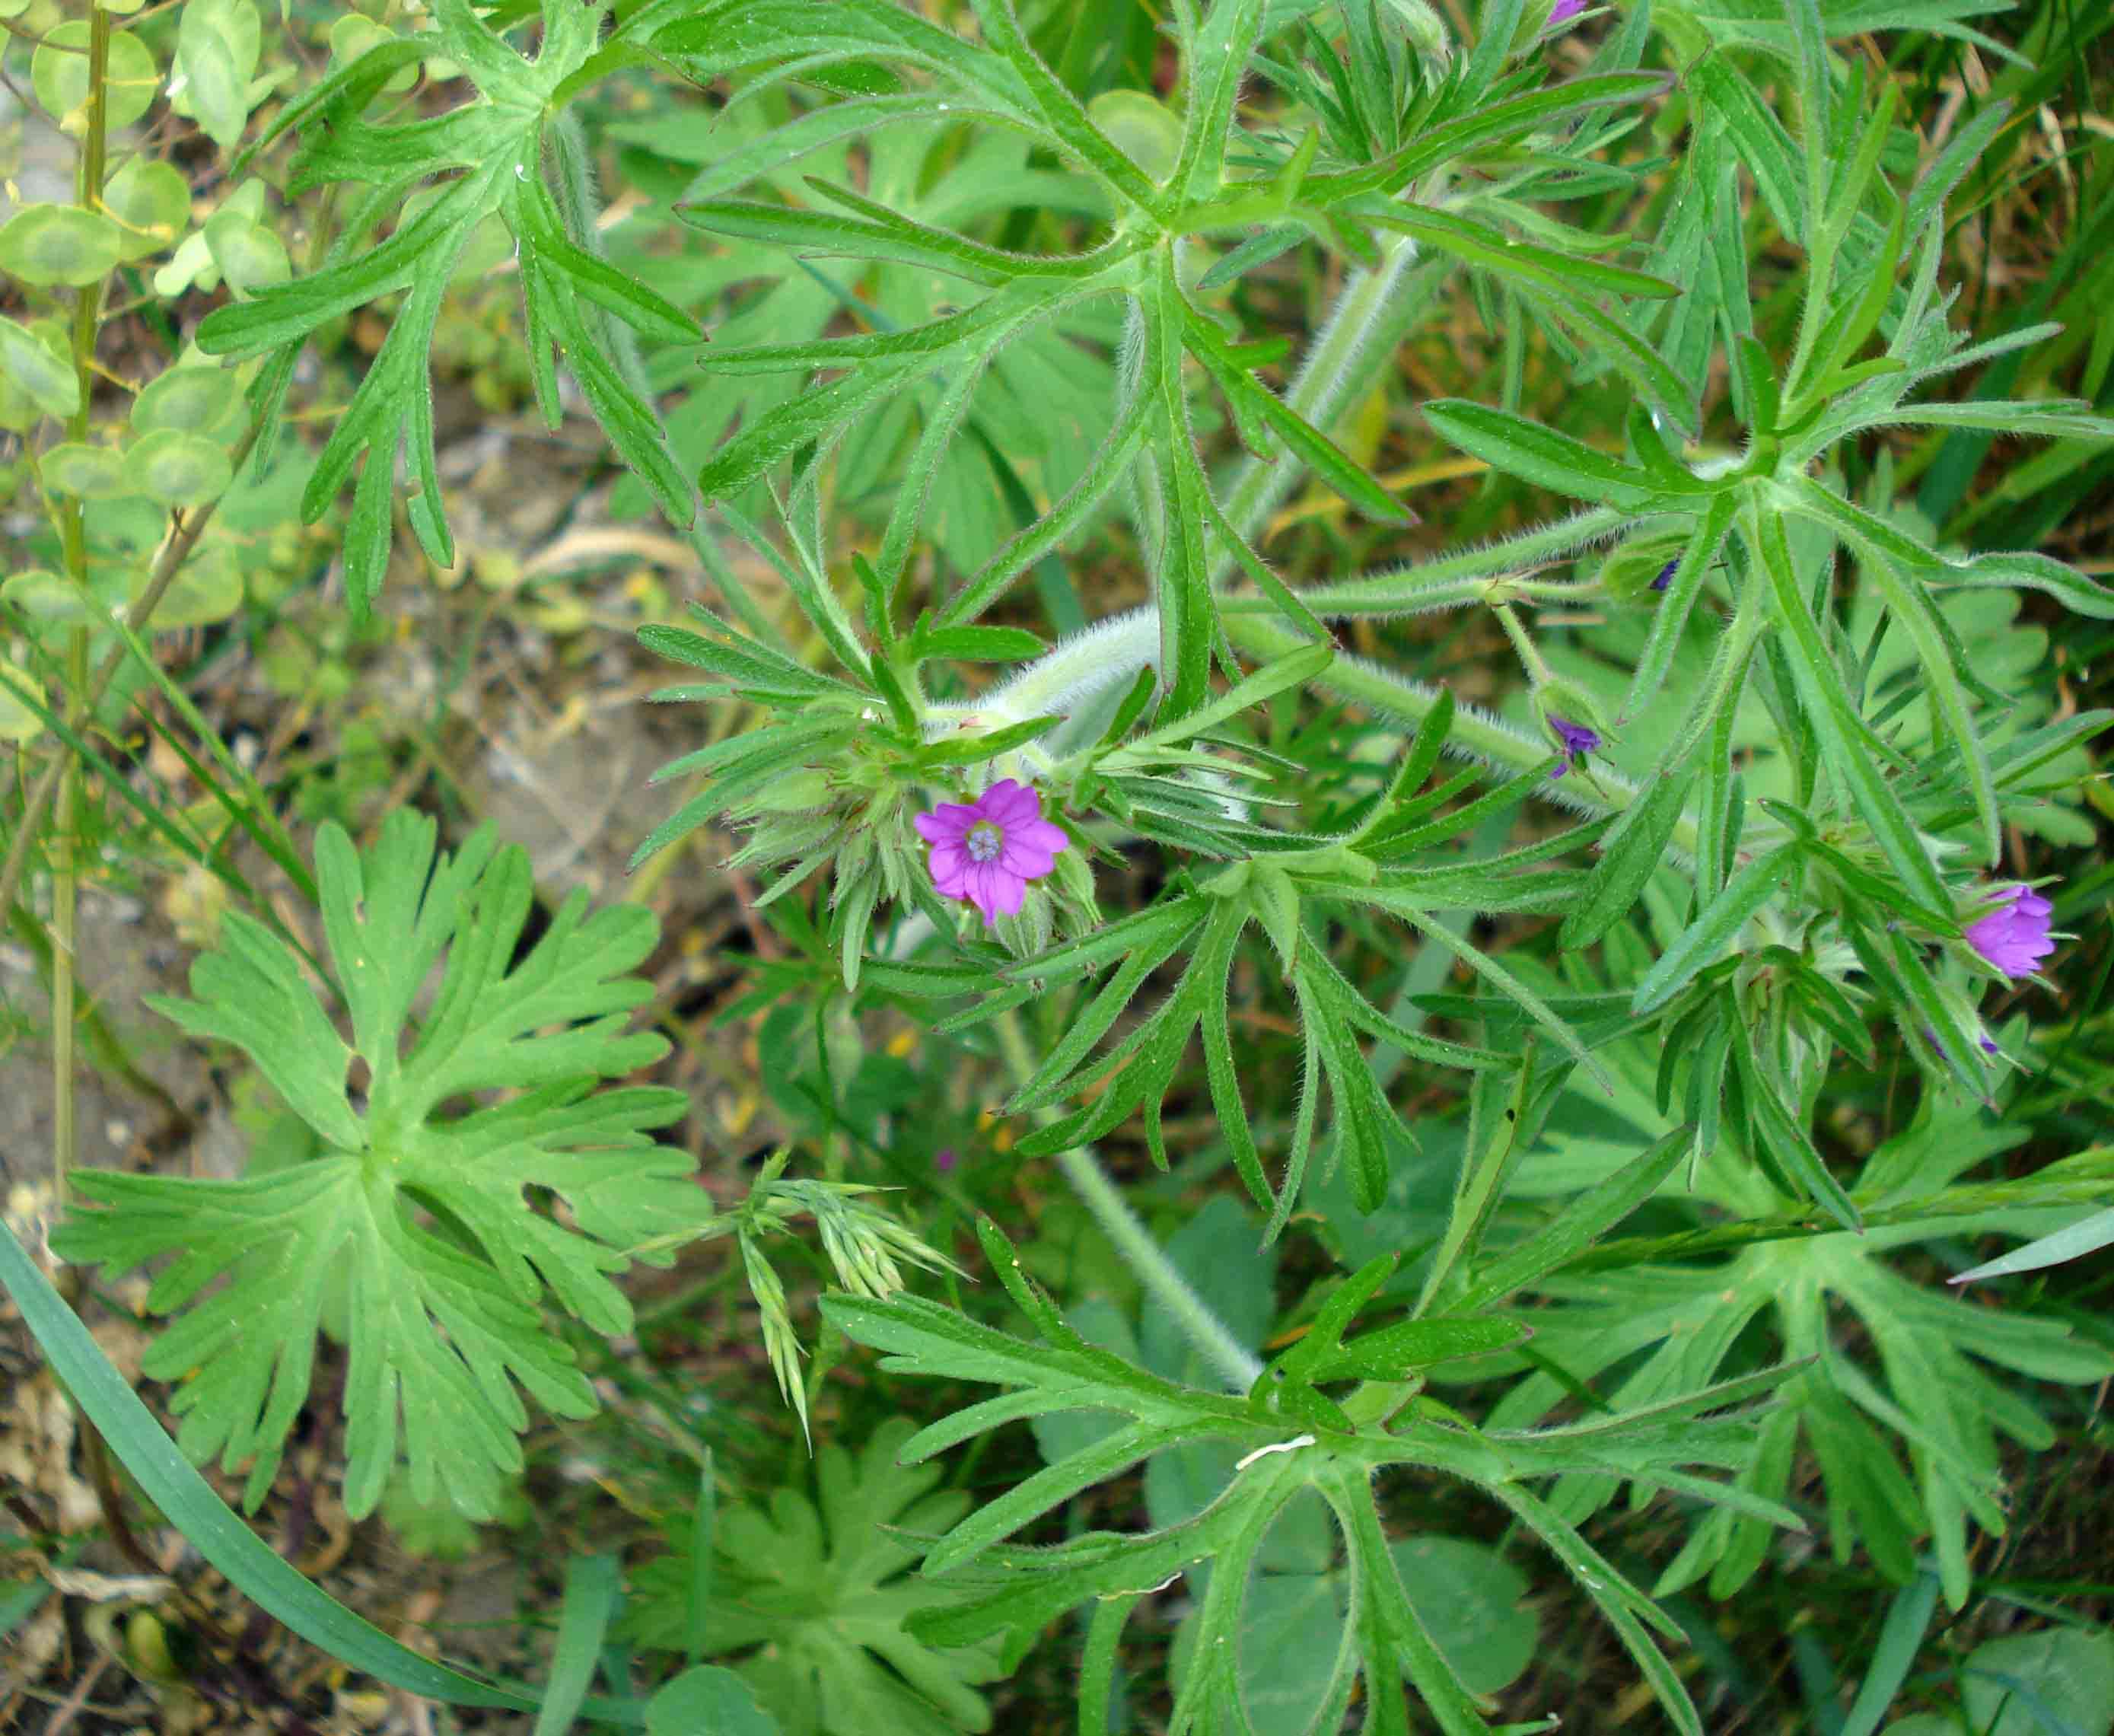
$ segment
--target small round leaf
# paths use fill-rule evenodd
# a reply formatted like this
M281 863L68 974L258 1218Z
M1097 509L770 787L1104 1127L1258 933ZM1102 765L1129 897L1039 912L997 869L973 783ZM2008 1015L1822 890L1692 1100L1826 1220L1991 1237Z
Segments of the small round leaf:
M450 278L451 283L469 283L487 277L497 267L511 259L515 251L515 240L503 220L496 212L481 219L472 227Z
M103 204L107 212L124 230L120 258L129 263L158 254L173 245L190 218L190 192L184 175L171 163L136 156L121 166L106 185Z
M473 282L490 274L493 268L514 257L516 240L503 218L495 211L473 224L457 254L448 280L451 284ZM405 200L396 222L400 232L447 194L445 186L418 190Z
M1393 1543L1389 1548L1417 1619L1472 1693L1494 1695L1517 1679L1531 1664L1540 1642L1539 1618L1526 1601L1531 1588L1526 1576L1489 1546L1471 1540L1425 1534Z
M57 492L87 499L113 498L131 492L124 454L111 447L71 442L53 447L39 462L45 484Z
M3 369L0 369L0 430L18 433L25 432L34 424L43 413L19 387Z
M44 35L31 61L32 85L39 103L70 134L85 132L89 87L87 48L91 27L86 19L76 19L60 23ZM119 30L110 34L105 91L106 126L114 128L129 126L147 112L160 87L160 73L150 48L133 33Z
M215 266L204 235L199 231L185 236L168 262L157 269L152 280L158 295L172 299L194 286L208 294L219 287L220 274Z
M329 33L331 58L334 67L348 66L372 48L397 39L396 33L360 13L349 12L333 23ZM419 67L412 64L395 73L382 87L382 94L397 94L411 89L419 77Z
M231 289L240 295L289 281L292 275L290 258L277 234L237 213L224 210L209 218L204 227L205 239L213 262Z
M179 27L179 44L185 39L214 38L225 45L237 78L245 86L256 76L260 64L263 35L261 15L254 0L185 0L184 16Z
M0 740L22 744L34 739L44 730L43 718L25 700L25 696L33 697L40 703L45 700L42 684L26 671L0 660Z
M1165 180L1179 160L1183 124L1169 108L1143 92L1120 88L1102 93L1089 104L1089 115L1114 144L1156 184Z
M77 588L60 575L45 569L30 569L15 574L0 584L0 603L18 610L36 622L50 626L71 626L87 622L90 614Z
M213 624L229 618L240 608L245 598L245 584L233 547L224 541L209 541L201 545L179 570L163 595L147 626L156 633ZM148 586L150 567L143 562L135 570L130 588L131 601L135 604Z
M2054 1729L2083 1736L2106 1736L2114 1727L2114 1636L2107 1630L2056 1627L1993 1639L1977 1647L1966 1658L1963 1672L1965 1708L1970 1729L1993 1736L2034 1736Z
M71 416L80 408L79 380L71 363L34 332L11 320L0 317L0 373L41 411L54 416Z
M231 483L232 472L228 454L219 443L201 436L175 429L163 429L144 436L130 449L129 465L133 489L169 506L196 506L217 497Z
M249 85L259 64L262 25L254 0L185 0L177 37L176 61L185 86L174 105L179 112L193 117L223 150L234 150L247 123L250 100Z
M123 233L108 217L75 206L44 204L26 206L0 229L0 268L31 284L80 286L98 282L118 263Z
M144 434L165 430L206 435L228 421L240 397L240 384L235 375L212 365L181 365L165 371L144 387L135 401L131 414L132 428Z

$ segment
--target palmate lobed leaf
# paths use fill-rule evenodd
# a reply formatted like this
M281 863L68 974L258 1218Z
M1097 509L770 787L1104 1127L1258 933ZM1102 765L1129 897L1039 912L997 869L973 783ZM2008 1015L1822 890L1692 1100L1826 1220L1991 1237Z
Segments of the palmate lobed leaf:
M371 1511L396 1463L400 1431L419 1500L447 1498L475 1517L490 1516L520 1461L521 1391L561 1415L591 1414L594 1394L541 1317L544 1295L601 1332L628 1330L629 1303L611 1280L637 1245L698 1225L711 1212L689 1179L691 1160L647 1134L682 1114L681 1094L649 1087L601 1088L665 1052L662 1039L625 1028L647 986L625 975L653 946L657 924L645 910L622 906L591 916L577 893L519 961L514 958L534 895L525 855L483 832L437 859L434 822L399 813L367 852L327 826L315 849L324 924L353 1034L341 1036L289 947L254 923L231 915L222 947L194 964L191 1000L154 1003L190 1033L240 1047L315 1136L318 1156L232 1181L81 1173L78 1191L94 1206L75 1214L53 1238L66 1257L125 1269L174 1253L149 1295L157 1312L185 1312L147 1354L146 1372L175 1381L185 1450L250 1467L248 1500L262 1499L309 1390L318 1331L346 1344L347 1509ZM531 1201L545 1189L565 1202L570 1221L544 1214ZM368 1073L364 1104L348 1088L355 1059Z
M803 1487L779 1489L766 1508L743 1505L716 1513L703 1633L706 1655L729 1658L787 1736L860 1729L906 1736L940 1736L993 1728L992 1711L977 1688L1001 1674L995 1646L929 1644L908 1631L915 1617L957 1604L963 1594L910 1572L923 1541L957 1522L970 1505L964 1492L940 1489L938 1468L899 1462L913 1425L900 1418L876 1428L856 1455L832 1443L817 1454L813 1495ZM695 1541L644 1567L634 1578L634 1603L624 1624L627 1635L647 1648L680 1650L689 1646L689 1603L695 1564Z

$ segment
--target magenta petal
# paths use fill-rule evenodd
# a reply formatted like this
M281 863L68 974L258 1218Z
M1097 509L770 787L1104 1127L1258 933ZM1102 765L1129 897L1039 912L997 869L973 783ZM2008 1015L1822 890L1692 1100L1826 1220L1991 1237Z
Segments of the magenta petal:
M1009 915L1018 914L1023 905L1026 882L1018 875L1008 872L1002 862L991 864L991 902L1000 913Z
M1026 885L1051 873L1056 853L1068 847L1070 841L1064 829L1043 818L1041 796L1032 786L1008 777L994 782L973 804L939 804L931 814L913 816L919 835L931 846L929 867L936 889L944 895L965 900L978 909L988 926L998 914L1016 914L1023 906ZM998 833L999 854L995 860L979 863L968 850L968 835L979 825L987 825Z
M1008 828L1032 822L1041 816L1041 801L1036 790L1009 779L993 784L985 793L981 804L986 815Z
M1027 846L1018 846L1009 841L995 864L1007 875L1024 883L1041 879L1054 869L1054 856Z
M931 856L931 870L936 887L944 896L963 897L963 877L971 863L965 848L959 841L936 845Z
M982 914L988 927L996 914L1015 914L1022 907L1025 884L1019 877L1007 872L1000 862L971 863L964 874L964 895Z
M2016 885L1997 891L1984 914L1964 930L1964 937L1974 950L1997 971L2014 979L2031 974L2055 949L2050 930L2051 902L2031 888Z
M936 845L950 841L957 841L963 837L973 821L958 821L945 810L958 804L944 804L940 811L933 813L913 815L913 824L920 835L927 843Z
M937 804L931 818L935 823L945 826L952 835L960 835L985 818L979 807L972 804L942 803Z
M965 870L960 894L982 914L987 927L992 923L994 914L994 883L995 863L972 863Z

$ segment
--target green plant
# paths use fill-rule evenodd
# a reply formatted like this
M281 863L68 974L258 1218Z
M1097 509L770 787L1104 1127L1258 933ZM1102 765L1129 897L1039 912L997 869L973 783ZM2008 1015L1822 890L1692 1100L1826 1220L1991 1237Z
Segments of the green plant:
M815 1459L813 1496L796 1487L776 1490L766 1511L743 1507L717 1511L702 1605L697 1547L670 1554L640 1573L629 1631L642 1646L682 1651L701 1633L707 1656L746 1655L736 1666L788 1736L803 1736L879 1721L912 1736L991 1729L991 1714L977 1688L1001 1673L994 1647L934 1650L913 1633L924 1614L953 1604L958 1595L906 1571L919 1559L920 1541L954 1524L971 1505L960 1491L936 1490L937 1470L899 1462L913 1425L904 1422L877 1428L855 1457L838 1445L823 1446Z
M629 1303L611 1280L635 1245L707 1216L682 1155L646 1136L682 1112L680 1094L652 1088L600 1088L657 1057L664 1040L625 1028L646 987L625 975L653 944L651 913L621 905L592 916L577 894L518 964L512 958L533 896L524 854L484 832L437 859L432 822L399 814L365 853L335 827L318 835L318 887L331 965L350 1015L350 1042L330 1022L291 946L238 913L226 918L222 948L194 967L191 1002L162 1002L160 1010L194 1035L243 1050L314 1136L313 1155L233 1183L87 1173L79 1187L96 1205L60 1238L66 1255L125 1269L174 1252L149 1299L162 1312L197 1303L152 1351L151 1371L176 1380L185 1449L249 1468L252 1504L271 1486L286 1434L307 1397L319 1331L347 1344L347 1506L357 1515L375 1506L396 1462L400 1422L415 1497L430 1505L442 1491L474 1517L494 1514L527 1420L516 1384L560 1415L589 1414L596 1400L570 1354L541 1324L543 1294L604 1333L629 1327ZM564 1199L572 1229L531 1209L531 1189ZM441 979L429 1008L416 1005L437 968ZM356 1062L366 1074L355 1107L350 1074Z
M0 334L11 428L42 516L0 598L18 630L0 730L26 757L7 812L0 907L43 944L63 1257L117 1271L161 1262L145 1366L173 1386L180 1445L243 1477L253 1509L272 1492L297 1417L342 1359L345 1505L487 1516L533 1471L528 1400L689 1525L628 1568L588 1518L570 1550L541 1722L984 1729L1062 1616L1084 1612L1076 1722L1229 1735L1488 1729L1517 1679L1413 1592L1420 1555L1492 1585L1561 1573L1677 1726L1707 1713L1661 1646L1690 1640L1735 1684L1692 1588L1764 1610L1823 1523L1837 1571L1889 1589L1864 1686L1823 1685L1825 1648L1798 1653L1819 1727L1874 1729L1910 1674L1939 1597L1956 1613L2002 1590L2001 1436L2044 1452L2062 1441L2064 1389L2104 1379L2114 1347L2074 1268L2107 1243L2108 1074L2091 847L2112 600L2091 573L2043 547L2104 474L2113 324L2093 259L2114 208L2083 176L2046 287L1986 318L1975 223L2107 23L2050 6L2002 38L1995 0L442 0L431 13L344 14L318 38L328 66L296 74L245 0L11 26L31 89L79 144L77 195L0 227L0 262L21 286ZM702 736L660 776L680 786L629 896L542 906L521 851L399 813L362 850L345 828L391 785L400 737L464 800L423 725L337 722L335 750L265 788L196 699L162 629L272 645L272 677L295 691L362 649L291 598L292 521L334 524L354 622L404 607L398 551L459 575L436 371L503 347L487 409L525 380L548 428L577 396L625 476L614 510L658 511L701 574L689 621L637 636ZM188 999L152 1002L194 1044L252 1068L286 1113L234 1181L81 1170L79 889L116 858L210 873L227 907ZM12 1238L0 1251L36 1330L156 1496L305 1631L471 1703L516 1705L301 1604L115 1393ZM725 854L743 975L715 1024L646 968L680 852ZM770 1136L671 1144L698 1070L748 1094ZM612 1631L685 1665L651 1697L588 1702ZM226 173L206 212L139 121L198 132ZM1315 1638L1298 1694L1261 1692L1274 1619ZM1952 56L2012 56L2000 98L1935 98ZM640 1312L626 1273L693 1257L707 1274ZM153 336L146 378L112 378L104 339ZM1032 1339L956 1280L994 1271ZM826 1326L803 1358L804 1239ZM798 1431L753 1398L753 1338ZM311 871L280 811L327 817ZM694 1334L670 1375L640 1347L657 1330ZM156 753L135 766L121 719L151 721Z

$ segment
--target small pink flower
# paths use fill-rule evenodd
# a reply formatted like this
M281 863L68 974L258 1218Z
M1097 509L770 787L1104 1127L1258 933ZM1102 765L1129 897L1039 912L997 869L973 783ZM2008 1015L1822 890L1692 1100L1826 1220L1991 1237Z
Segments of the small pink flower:
M1975 952L2006 977L2015 980L2032 974L2055 948L2050 932L2052 906L2048 900L2030 887L2016 884L1998 890L1986 913L1964 930L1965 938Z
M1547 26L1552 28L1571 22L1586 11L1587 0L1556 0L1548 16Z
M931 848L930 865L935 885L940 894L974 905L990 927L997 914L1013 914L1021 910L1026 884L1050 873L1056 856L1069 842L1064 829L1042 818L1041 799L1034 790L1007 778L993 784L972 804L940 804L933 813L914 816L914 824Z

